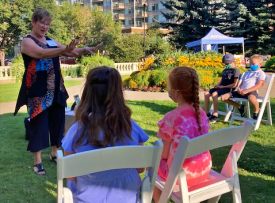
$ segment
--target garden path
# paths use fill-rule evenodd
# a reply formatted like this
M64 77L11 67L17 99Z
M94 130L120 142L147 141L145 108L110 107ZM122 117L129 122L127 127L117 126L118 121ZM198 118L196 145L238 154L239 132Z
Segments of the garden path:
M171 100L168 96L167 92L141 92L128 90L124 90L124 95L126 100ZM67 88L68 93L70 98L66 101L69 103L75 102L73 96L77 94L81 95L83 89L83 85L85 81L83 78L73 79L76 80L83 80L82 84L75 86ZM16 102L8 102L6 103L0 103L0 114L10 113L14 112L14 110ZM275 98L275 84L273 84L270 97ZM204 95L203 97L204 92L200 90L200 100L204 100ZM262 91L266 88L264 86L259 92L260 96ZM25 106L20 109L26 111L26 106Z

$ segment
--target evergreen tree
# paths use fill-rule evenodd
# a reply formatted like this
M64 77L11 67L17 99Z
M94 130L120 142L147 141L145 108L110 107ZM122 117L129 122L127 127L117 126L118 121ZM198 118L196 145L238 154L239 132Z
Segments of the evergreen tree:
M227 17L223 24L224 25L221 29L224 33L230 36L239 37L245 37L245 45L247 53L259 53L264 54L269 53L272 47L271 47L270 43L274 42L274 31L274 27L275 23L274 16L272 16L272 11L274 14L274 10L272 6L272 1L268 0L236 0L226 0L226 8L228 16Z
M169 39L178 47L185 47L187 42L195 41L205 36L209 32L211 28L219 25L221 21L225 21L221 19L225 16L222 15L224 5L223 1L215 0L210 1L206 0L170 0L163 3L166 8L173 12L167 13L163 13L169 23L163 23L162 26L171 29L172 31L170 34Z

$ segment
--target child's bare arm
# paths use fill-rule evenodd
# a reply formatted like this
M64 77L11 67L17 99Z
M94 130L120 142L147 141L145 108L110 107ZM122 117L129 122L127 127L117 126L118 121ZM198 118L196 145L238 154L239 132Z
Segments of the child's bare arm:
M220 86L220 88L233 88L237 87L239 80L238 78L235 78L234 81L235 82L229 85L224 86Z
M259 80L256 85L246 90L243 90L242 93L244 94L248 94L246 93L252 92L258 90L263 86L264 82L263 80Z
M169 142L162 139L163 145L163 149L161 157L164 159L168 159L170 149L171 145L172 142Z
M220 80L220 82L215 85L214 84L214 88L219 89L220 85L222 80Z

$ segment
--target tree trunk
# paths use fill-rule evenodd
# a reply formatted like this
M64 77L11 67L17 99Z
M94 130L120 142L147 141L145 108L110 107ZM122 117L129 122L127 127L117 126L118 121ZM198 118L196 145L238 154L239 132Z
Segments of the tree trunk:
M5 53L4 49L0 49L0 58L1 66L5 66L5 61L4 63L5 57Z

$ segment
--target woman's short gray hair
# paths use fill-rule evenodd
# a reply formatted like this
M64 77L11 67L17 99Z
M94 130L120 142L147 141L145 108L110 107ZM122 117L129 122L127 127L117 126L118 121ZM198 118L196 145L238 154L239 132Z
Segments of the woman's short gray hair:
M46 10L42 8L36 8L33 14L32 19L35 22L43 20L50 20L50 22L52 18L49 12Z

